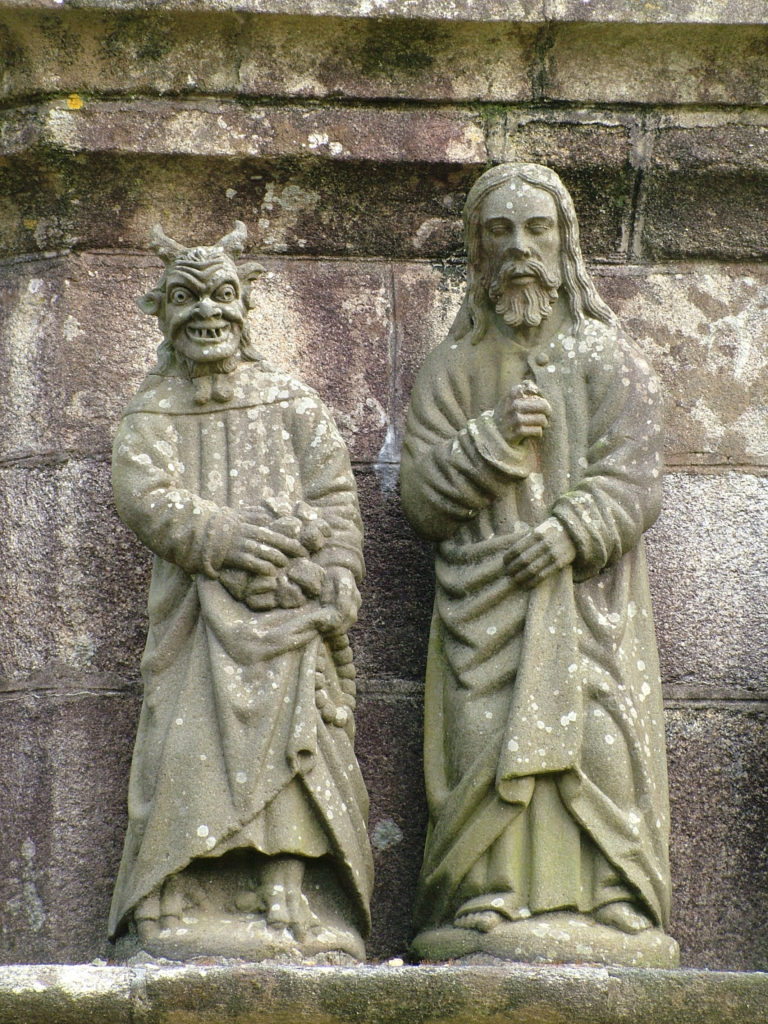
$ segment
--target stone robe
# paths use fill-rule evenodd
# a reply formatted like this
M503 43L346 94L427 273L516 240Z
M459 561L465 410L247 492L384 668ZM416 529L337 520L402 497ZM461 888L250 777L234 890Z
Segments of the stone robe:
M578 333L565 331L535 351L486 337L475 344L450 336L426 359L414 386L406 429L401 474L403 504L410 521L422 535L436 541L436 593L426 676L425 769L430 821L415 913L417 930L451 922L459 906L538 913L568 907L587 912L616 899L634 899L662 927L667 923L669 899L667 778L661 689L642 534L657 519L661 487L661 412L658 382L642 356L615 328L589 319ZM521 523L535 526L550 516L558 517L577 547L576 560L529 591L516 587L501 561ZM534 379L553 411L542 440L507 445L490 416L503 394L524 378Z
M227 379L235 392L229 400L195 404L195 385L180 376L150 374L122 417L114 444L113 479L118 512L155 555L148 605L149 633L141 667L145 690L129 785L129 826L111 911L110 932L115 935L133 907L195 858L214 857L236 848L332 859L362 934L368 934L372 865L366 831L368 799L353 750L351 717L346 728L325 723L315 703L317 672L323 673L325 690L338 696L340 684L327 640L329 610L313 599L298 608L252 612L219 582L222 559L239 509L273 499L308 503L332 526L332 536L312 559L324 567L345 566L359 582L363 573L361 524L348 453L331 417L315 393L286 374L246 360Z

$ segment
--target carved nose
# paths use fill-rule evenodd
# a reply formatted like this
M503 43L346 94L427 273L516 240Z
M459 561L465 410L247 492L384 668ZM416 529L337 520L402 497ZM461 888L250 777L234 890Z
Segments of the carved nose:
M528 257L530 254L530 249L519 236L515 236L511 240L507 250L508 255Z
M197 304L197 311L202 318L209 318L216 315L220 315L221 311L219 306L209 298L205 297Z

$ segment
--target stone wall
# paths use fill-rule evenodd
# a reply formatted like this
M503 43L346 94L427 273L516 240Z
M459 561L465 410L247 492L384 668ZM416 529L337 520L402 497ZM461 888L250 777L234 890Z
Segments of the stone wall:
M149 556L115 517L109 483L109 451L118 413L152 362L159 335L133 302L158 276L158 261L146 252L148 229L158 220L179 239L213 241L239 217L249 225L249 248L268 267L252 317L261 350L314 385L334 409L354 459L367 532L364 607L353 639L360 673L359 754L372 797L371 832L377 867L372 958L403 953L426 820L420 761L423 668L432 593L431 552L414 538L400 511L396 480L404 410L415 369L445 331L460 301L464 272L459 215L468 186L491 161L528 158L554 166L574 194L587 256L598 286L665 379L668 418L665 512L649 537L650 566L666 695L673 825L674 933L689 967L750 969L768 968L768 224L765 198L768 175L768 18L760 0L676 0L656 5L620 0L283 0L202 0L195 5L124 0L5 0L0 9L0 565L0 958L6 962L85 961L107 954L104 925L124 832L127 773L140 698L138 664L144 638Z

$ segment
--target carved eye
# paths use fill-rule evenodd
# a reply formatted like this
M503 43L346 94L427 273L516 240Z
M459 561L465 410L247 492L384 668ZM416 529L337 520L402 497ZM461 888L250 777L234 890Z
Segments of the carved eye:
M541 235L548 231L552 226L547 220L537 220L528 224L528 229L531 234L536 236Z
M231 284L222 284L216 291L213 297L218 301L226 303L234 301L237 297L237 293L235 287Z
M188 302L192 297L190 292L185 288L178 286L171 289L169 297L172 304L177 305L182 305Z

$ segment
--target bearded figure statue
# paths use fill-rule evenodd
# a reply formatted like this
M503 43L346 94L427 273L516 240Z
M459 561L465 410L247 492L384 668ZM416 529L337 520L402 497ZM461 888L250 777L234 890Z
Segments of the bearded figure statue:
M510 959L672 966L678 961L677 943L664 934L669 915L668 804L663 711L643 538L660 511L662 460L661 404L657 378L597 293L583 263L573 202L558 176L542 165L505 164L485 172L470 190L463 215L469 267L466 297L448 337L428 356L415 381L406 427L401 468L402 501L416 532L436 543L436 592L426 674L425 769L430 820L416 904L416 956L433 961L482 954Z
M241 222L214 246L186 248L154 228L151 246L165 264L161 280L138 304L158 319L163 335L157 364L123 413L113 448L113 485L118 514L155 554L148 605L149 633L142 661L144 696L129 784L129 825L108 927L113 938L124 934L154 955L180 959L203 954L229 956L361 959L368 928L373 863L367 837L368 797L353 751L355 675L347 631L356 619L363 569L361 523L348 453L327 409L313 391L265 361L254 347L246 317L252 283L263 268L254 263L236 264L247 234Z

